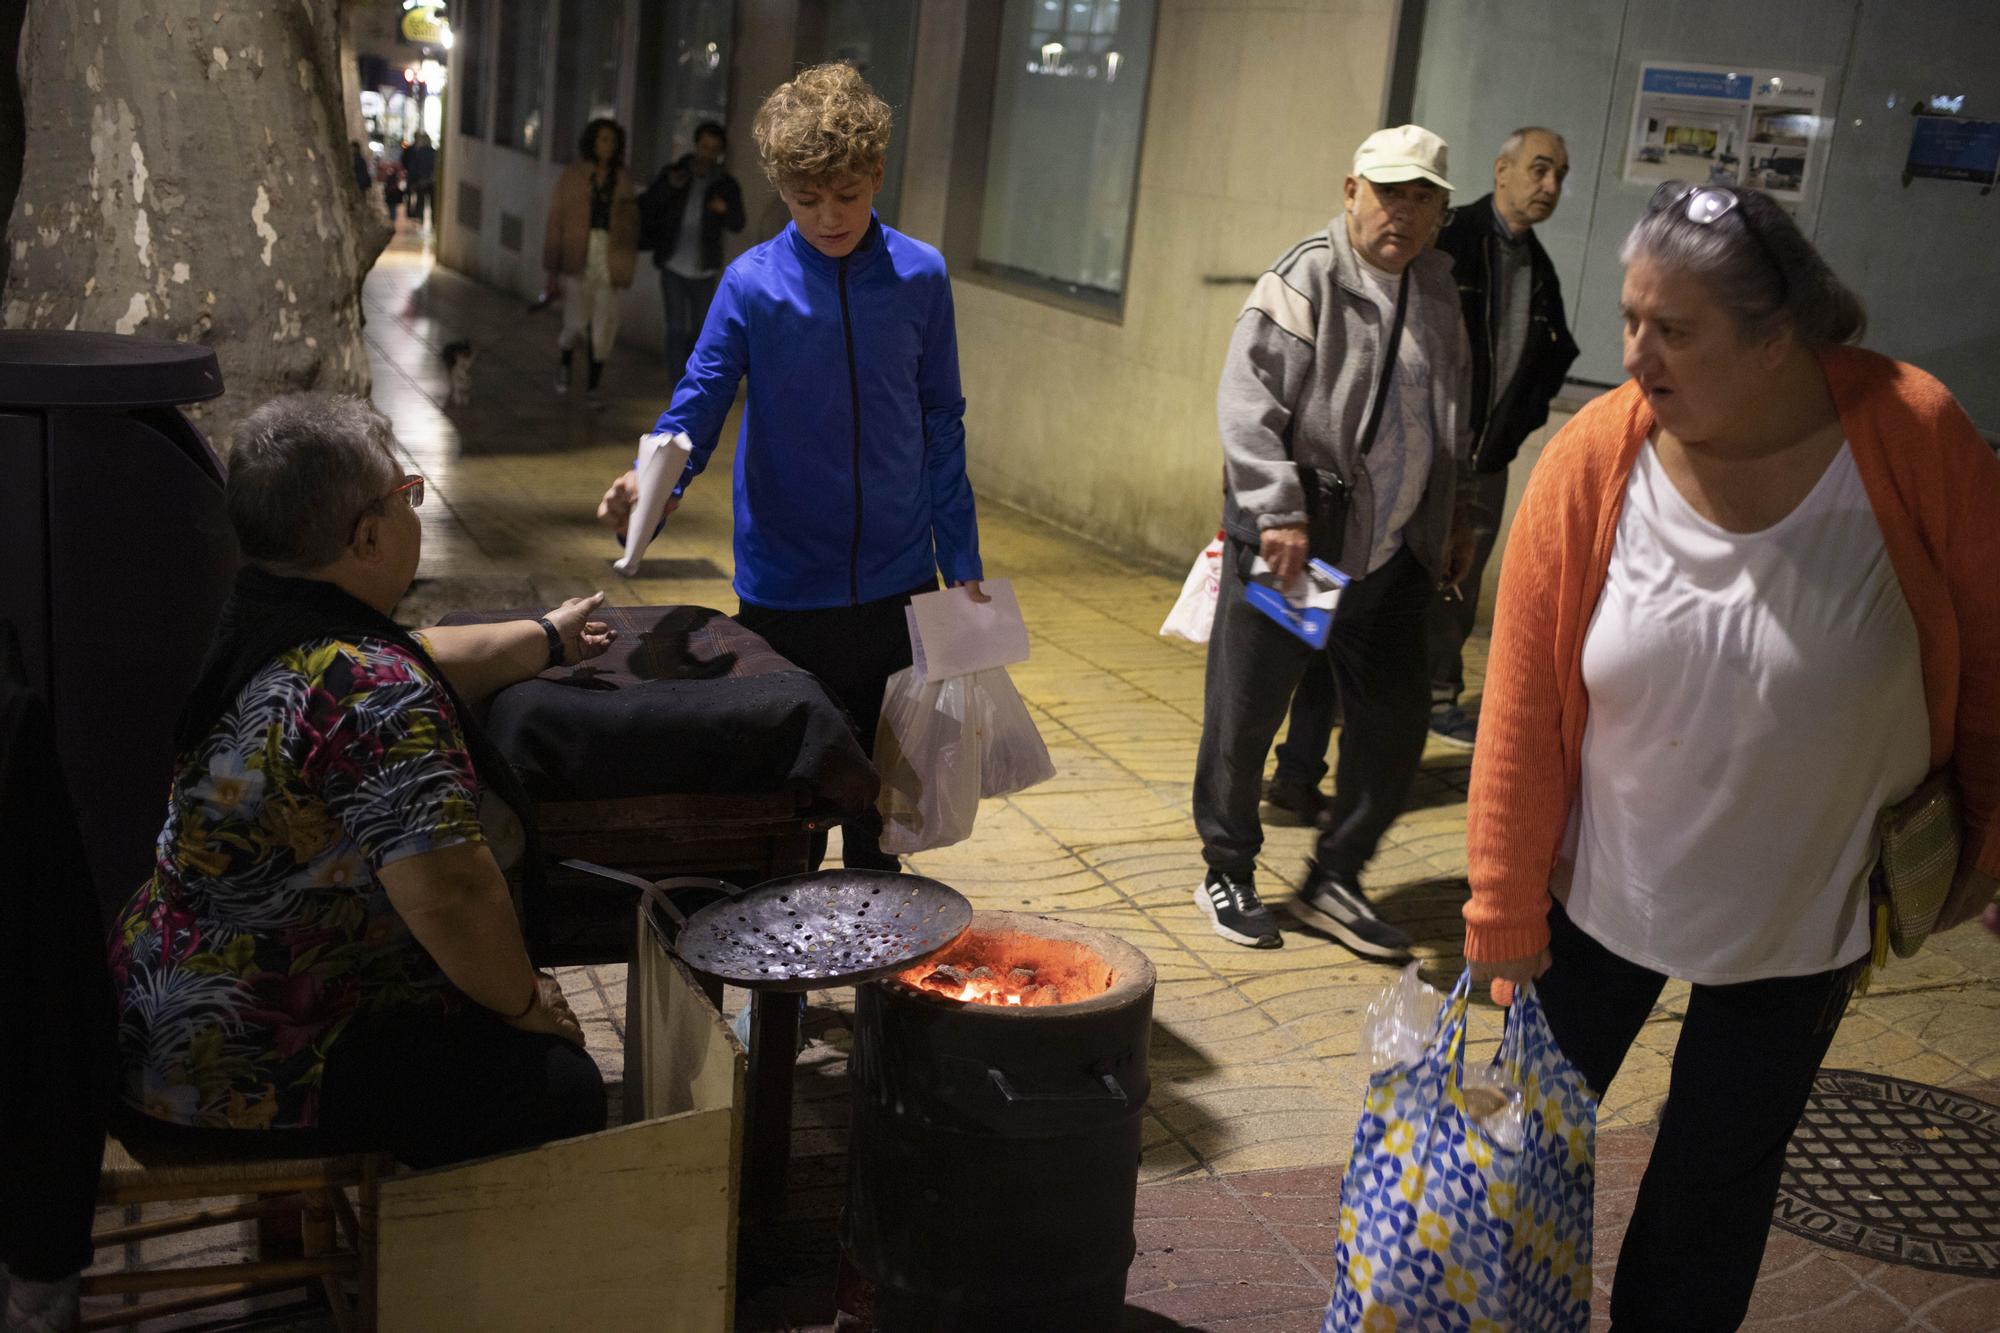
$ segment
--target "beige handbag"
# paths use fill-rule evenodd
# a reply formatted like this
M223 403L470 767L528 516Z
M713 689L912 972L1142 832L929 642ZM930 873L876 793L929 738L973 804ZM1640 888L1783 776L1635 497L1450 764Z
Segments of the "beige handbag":
M1958 791L1949 771L1941 769L1925 780L1910 796L1883 811L1877 821L1879 856L1871 906L1874 935L1873 964L1878 968L1886 962L1889 949L1902 958L1913 956L1936 925L1954 883L1960 859L1963 829Z

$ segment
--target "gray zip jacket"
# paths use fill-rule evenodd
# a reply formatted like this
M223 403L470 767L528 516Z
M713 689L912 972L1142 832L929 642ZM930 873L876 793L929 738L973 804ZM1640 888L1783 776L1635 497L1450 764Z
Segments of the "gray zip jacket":
M1375 540L1376 504L1360 442L1376 390L1388 321L1367 289L1342 216L1293 247L1258 280L1234 328L1218 390L1218 416L1225 461L1225 529L1253 547L1264 529L1305 523L1305 499L1294 462L1336 472L1351 488L1341 562L1344 572L1359 577ZM1472 485L1470 428L1471 358L1449 256L1429 248L1412 262L1403 337L1417 340L1433 371L1428 396L1434 453L1424 497L1405 530L1406 544L1433 575L1441 574L1455 510ZM1401 440L1378 436L1372 452L1402 448Z

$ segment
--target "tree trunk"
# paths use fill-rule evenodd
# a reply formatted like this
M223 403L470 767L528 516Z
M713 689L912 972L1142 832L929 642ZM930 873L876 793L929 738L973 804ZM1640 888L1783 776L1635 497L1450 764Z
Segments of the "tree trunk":
M227 393L191 410L219 448L242 416L273 394L306 389L368 394L371 379L361 337L360 282L388 239L387 223L366 207L353 179L342 94L341 0L148 0L45 0L31 5L23 41L27 148L7 235L9 257L0 320L10 328L103 330L212 345L218 356Z

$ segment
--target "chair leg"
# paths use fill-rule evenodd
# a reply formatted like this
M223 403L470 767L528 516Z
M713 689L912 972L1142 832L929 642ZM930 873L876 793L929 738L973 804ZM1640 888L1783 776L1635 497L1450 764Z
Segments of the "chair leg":
M377 1322L377 1230L379 1203L378 1181L383 1159L370 1155L363 1160L361 1177L357 1194L356 1223L356 1248L358 1261L357 1298L357 1329L362 1333L373 1333Z

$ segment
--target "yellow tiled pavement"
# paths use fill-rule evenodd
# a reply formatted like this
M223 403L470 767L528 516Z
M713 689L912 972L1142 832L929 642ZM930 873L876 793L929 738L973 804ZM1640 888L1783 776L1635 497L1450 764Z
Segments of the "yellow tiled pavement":
M987 802L971 841L913 858L913 868L956 885L979 906L1036 910L1116 932L1146 951L1160 971L1144 1177L1333 1163L1343 1157L1353 1111L1357 1026L1369 1000L1392 974L1314 936L1289 931L1281 951L1242 950L1213 936L1191 898L1203 868L1188 811L1203 675L1202 650L1155 633L1178 588L1178 574L1134 565L1017 512L986 504L980 518L988 573L1014 580L1031 632L1033 658L1012 673L1058 765L1056 780L1006 801ZM418 620L458 604L517 605L604 587L620 602L693 602L731 610L727 443L648 558L647 576L622 584L606 565L614 550L591 516L597 498L665 400L666 375L640 354L617 354L606 379L611 403L598 414L552 394L554 313L524 314L521 306L401 248L384 256L367 284L368 328L378 402L395 420L413 466L430 478L423 580L403 614ZM1828 1063L1948 1085L2000 1081L2000 942L1974 927L1941 939L1916 960L1897 964L1846 1020ZM1456 974L1467 758L1435 750L1427 756L1412 804L1363 880L1390 918L1412 930L1433 980ZM1642 1035L1602 1112L1605 1127L1649 1122L1663 1094L1684 988L1672 987ZM593 994L584 1011L599 1055L614 1061L622 979L612 967L570 979ZM447 413L437 346L465 335L480 345L474 405ZM1307 830L1272 828L1259 870L1269 898L1296 883L1310 840ZM802 1104L800 1156L839 1150L824 1134L840 1112ZM1499 1019L1489 1011L1477 1023L1478 1047L1491 1049ZM998 405L972 404L969 448L979 449L979 416Z

